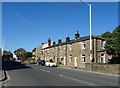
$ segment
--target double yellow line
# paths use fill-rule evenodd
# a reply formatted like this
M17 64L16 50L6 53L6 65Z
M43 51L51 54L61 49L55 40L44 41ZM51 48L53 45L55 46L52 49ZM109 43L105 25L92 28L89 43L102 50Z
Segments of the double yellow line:
M5 75L7 79L4 81L2 82L6 82L11 79L10 76L9 76L7 71L5 71Z
M6 70L7 80L10 80L11 79L10 76L9 76L7 71Z

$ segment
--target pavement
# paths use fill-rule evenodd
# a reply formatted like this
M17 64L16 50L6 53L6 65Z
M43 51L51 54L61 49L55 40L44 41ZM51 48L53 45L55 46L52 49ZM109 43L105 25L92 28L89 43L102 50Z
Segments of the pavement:
M5 71L4 70L0 70L0 82L2 82L5 78Z

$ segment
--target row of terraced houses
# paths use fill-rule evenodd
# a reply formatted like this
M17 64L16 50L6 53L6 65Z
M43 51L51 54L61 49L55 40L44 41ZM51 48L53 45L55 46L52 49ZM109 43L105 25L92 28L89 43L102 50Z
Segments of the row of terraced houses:
M80 35L78 31L76 31L75 35L75 39L70 40L70 37L68 36L66 36L66 41L64 42L63 43L61 39L58 39L58 43L56 44L55 42L51 41L51 39L49 38L47 43L43 43L39 46L34 48L32 51L32 53L34 57L37 61L39 59L43 60L47 60L51 59L57 63L60 63L67 66L75 67L84 68L84 67L86 63L90 63L90 36L88 36L80 37ZM109 58L111 57L106 54L106 50L104 48L105 43L105 39L100 37L98 37L94 35L92 35L92 58L93 56L92 61L94 63L107 63Z

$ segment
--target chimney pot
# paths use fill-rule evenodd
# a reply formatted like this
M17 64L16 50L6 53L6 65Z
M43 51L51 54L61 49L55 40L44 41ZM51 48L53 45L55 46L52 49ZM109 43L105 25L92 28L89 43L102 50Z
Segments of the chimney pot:
M80 37L80 35L78 31L77 29L75 36L75 40L76 39Z
M54 45L57 43L53 42L53 46Z
M52 39L48 38L48 46L51 46L51 40Z
M66 42L70 41L70 38L67 34L66 38Z
M60 39L58 39L58 44L62 42L62 40Z

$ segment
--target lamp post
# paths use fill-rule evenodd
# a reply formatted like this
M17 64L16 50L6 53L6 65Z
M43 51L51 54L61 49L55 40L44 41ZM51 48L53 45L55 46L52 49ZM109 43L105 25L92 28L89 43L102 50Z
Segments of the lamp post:
M79 0L89 6L89 10L90 18L90 72L92 69L92 20L91 22L92 14L92 8L91 4L89 4L83 1L83 0Z
M2 57L3 55L4 48L5 38L3 39L2 48L1 52L2 50Z

